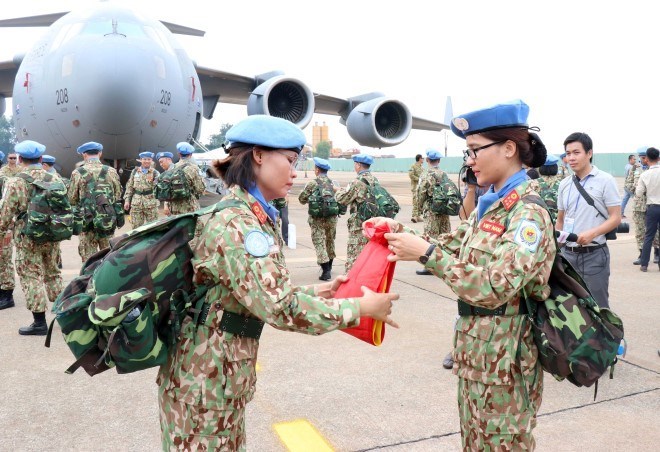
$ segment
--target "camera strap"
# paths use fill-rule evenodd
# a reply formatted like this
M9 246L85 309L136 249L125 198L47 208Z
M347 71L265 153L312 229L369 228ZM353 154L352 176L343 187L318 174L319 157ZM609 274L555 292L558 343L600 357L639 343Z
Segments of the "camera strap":
M607 220L609 217L609 215L604 215L600 209L596 206L592 197L588 194L584 188L580 183L576 175L573 175L572 179L580 194L587 203L589 205L595 209L601 216Z

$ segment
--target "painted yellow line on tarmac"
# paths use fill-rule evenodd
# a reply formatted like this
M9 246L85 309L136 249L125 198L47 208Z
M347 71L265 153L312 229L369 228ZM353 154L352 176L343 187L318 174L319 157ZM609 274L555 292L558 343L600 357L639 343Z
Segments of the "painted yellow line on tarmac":
M261 371L261 367L259 363L257 362L255 365L255 370L256 372L260 372Z
M314 427L311 423L303 419L298 420L274 424L274 429L289 452L302 452L313 451L317 452L334 451L328 443Z

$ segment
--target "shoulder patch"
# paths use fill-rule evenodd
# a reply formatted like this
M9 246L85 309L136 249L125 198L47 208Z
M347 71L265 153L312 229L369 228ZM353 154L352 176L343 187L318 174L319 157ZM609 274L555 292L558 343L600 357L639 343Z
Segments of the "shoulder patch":
M528 220L522 220L517 229L514 238L514 242L525 247L525 248L531 252L535 252L542 238L540 227L536 222Z
M255 230L249 231L245 237L244 245L246 252L255 257L263 257L269 254L270 246L269 238L266 234L259 230Z

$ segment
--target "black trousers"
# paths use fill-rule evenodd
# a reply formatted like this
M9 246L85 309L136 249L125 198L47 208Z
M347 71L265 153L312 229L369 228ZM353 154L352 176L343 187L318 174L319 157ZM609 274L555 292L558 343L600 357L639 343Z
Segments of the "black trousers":
M657 229L660 227L660 204L652 204L648 205L645 217L645 224L646 228L644 242L640 262L642 266L648 266L650 258L653 240L656 234Z

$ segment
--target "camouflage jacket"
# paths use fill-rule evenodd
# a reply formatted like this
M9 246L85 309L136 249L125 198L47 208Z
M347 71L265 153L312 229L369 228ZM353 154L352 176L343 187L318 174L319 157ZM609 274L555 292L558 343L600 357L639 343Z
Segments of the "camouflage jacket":
M32 190L31 184L23 179L18 177L10 177L5 180L3 188L3 195L0 201L0 238L9 230L14 230L14 240L20 240L22 236L18 233L23 230L25 223L23 218L18 219L19 215L27 210ZM27 167L22 167L23 171L28 174L35 180L43 180L47 173L43 169L41 164L35 164ZM58 174L53 174L54 179L61 179Z
M540 178L544 180L546 184L554 188L555 191L558 191L559 186L560 182L565 178L558 174L557 175L551 176L540 175Z
M157 208L159 204L158 200L154 197L154 190L160 173L151 166L145 174L139 166L133 170L127 183L124 195L124 199L130 203L132 209L150 209Z
M305 186L301 192L298 197L300 203L304 205L308 203L310 197L322 181L328 181L329 177L325 174L321 174L314 179L308 182Z
M438 245L425 267L442 279L459 298L473 306L493 309L507 303L503 316L461 316L457 321L454 340L454 358L457 364L455 371L460 377L493 385L513 384L513 372L519 372L518 358L523 369L535 366L537 353L526 317L518 314L523 290L533 300L544 300L549 294L548 280L556 251L551 220L547 211L538 205L519 201L524 196L537 195L530 187L530 182L526 181L487 209L480 221L477 221L477 209L454 231L440 236L439 240L430 240ZM415 231L406 227L407 233Z
M81 168L76 168L72 173L68 189L68 196L72 207L78 206L85 197L87 190L87 184L84 179L79 170ZM121 198L121 186L118 174L114 168L108 167L107 179L109 184L111 184L113 188L114 199L110 201L115 202ZM82 166L96 181L104 165L98 159L92 159L85 162Z
M411 182L411 188L415 188L418 184L421 176L423 172L423 166L422 164L414 163L410 168L408 172L409 177Z
M0 191L2 188L7 179L14 176L20 172L21 172L23 167L18 165L12 168L8 165L0 167ZM0 192L0 198L2 193Z
M436 184L436 177L439 182L445 173L438 167L433 167L431 166L421 174L417 188L417 195L420 208L424 211L428 209L428 203L431 199L433 195L433 191Z
M207 408L220 409L229 406L242 407L253 397L256 382L255 367L259 342L252 338L225 333L219 328L223 310L246 316L256 317L278 329L316 335L359 324L359 302L355 299L326 299L315 296L313 286L297 286L292 283L281 249L283 244L277 231L277 227L265 213L254 197L239 187L231 187L226 199L235 199L242 202L242 206L229 208L213 215L207 222L192 261L197 283L211 285L206 300L211 303L206 322L195 329L190 319L184 322L181 342L168 364L162 367L158 380L165 390L172 392L177 399L192 404L201 404ZM246 251L246 238L249 233L259 234L264 233L274 241L269 253L263 257L256 257Z
M205 184L198 167L194 162L189 159L181 159L174 165L177 167L183 167L184 173L189 185L192 196L188 199L174 200L168 201L168 205L173 215L183 213L194 211L200 208L198 199L204 194L205 188Z
M624 188L634 195L633 202L633 211L640 212L646 212L647 208L646 197L645 195L641 196L636 196L636 188L642 173L649 167L644 167L637 163L636 163L634 168L630 170L624 184Z
M362 221L357 216L357 206L366 199L368 191L368 186L362 181L365 180L372 185L379 180L375 177L368 170L358 175L356 179L349 183L347 187L339 189L336 193L336 199L338 203L349 207L350 214L347 221L348 227L350 231L361 230Z

